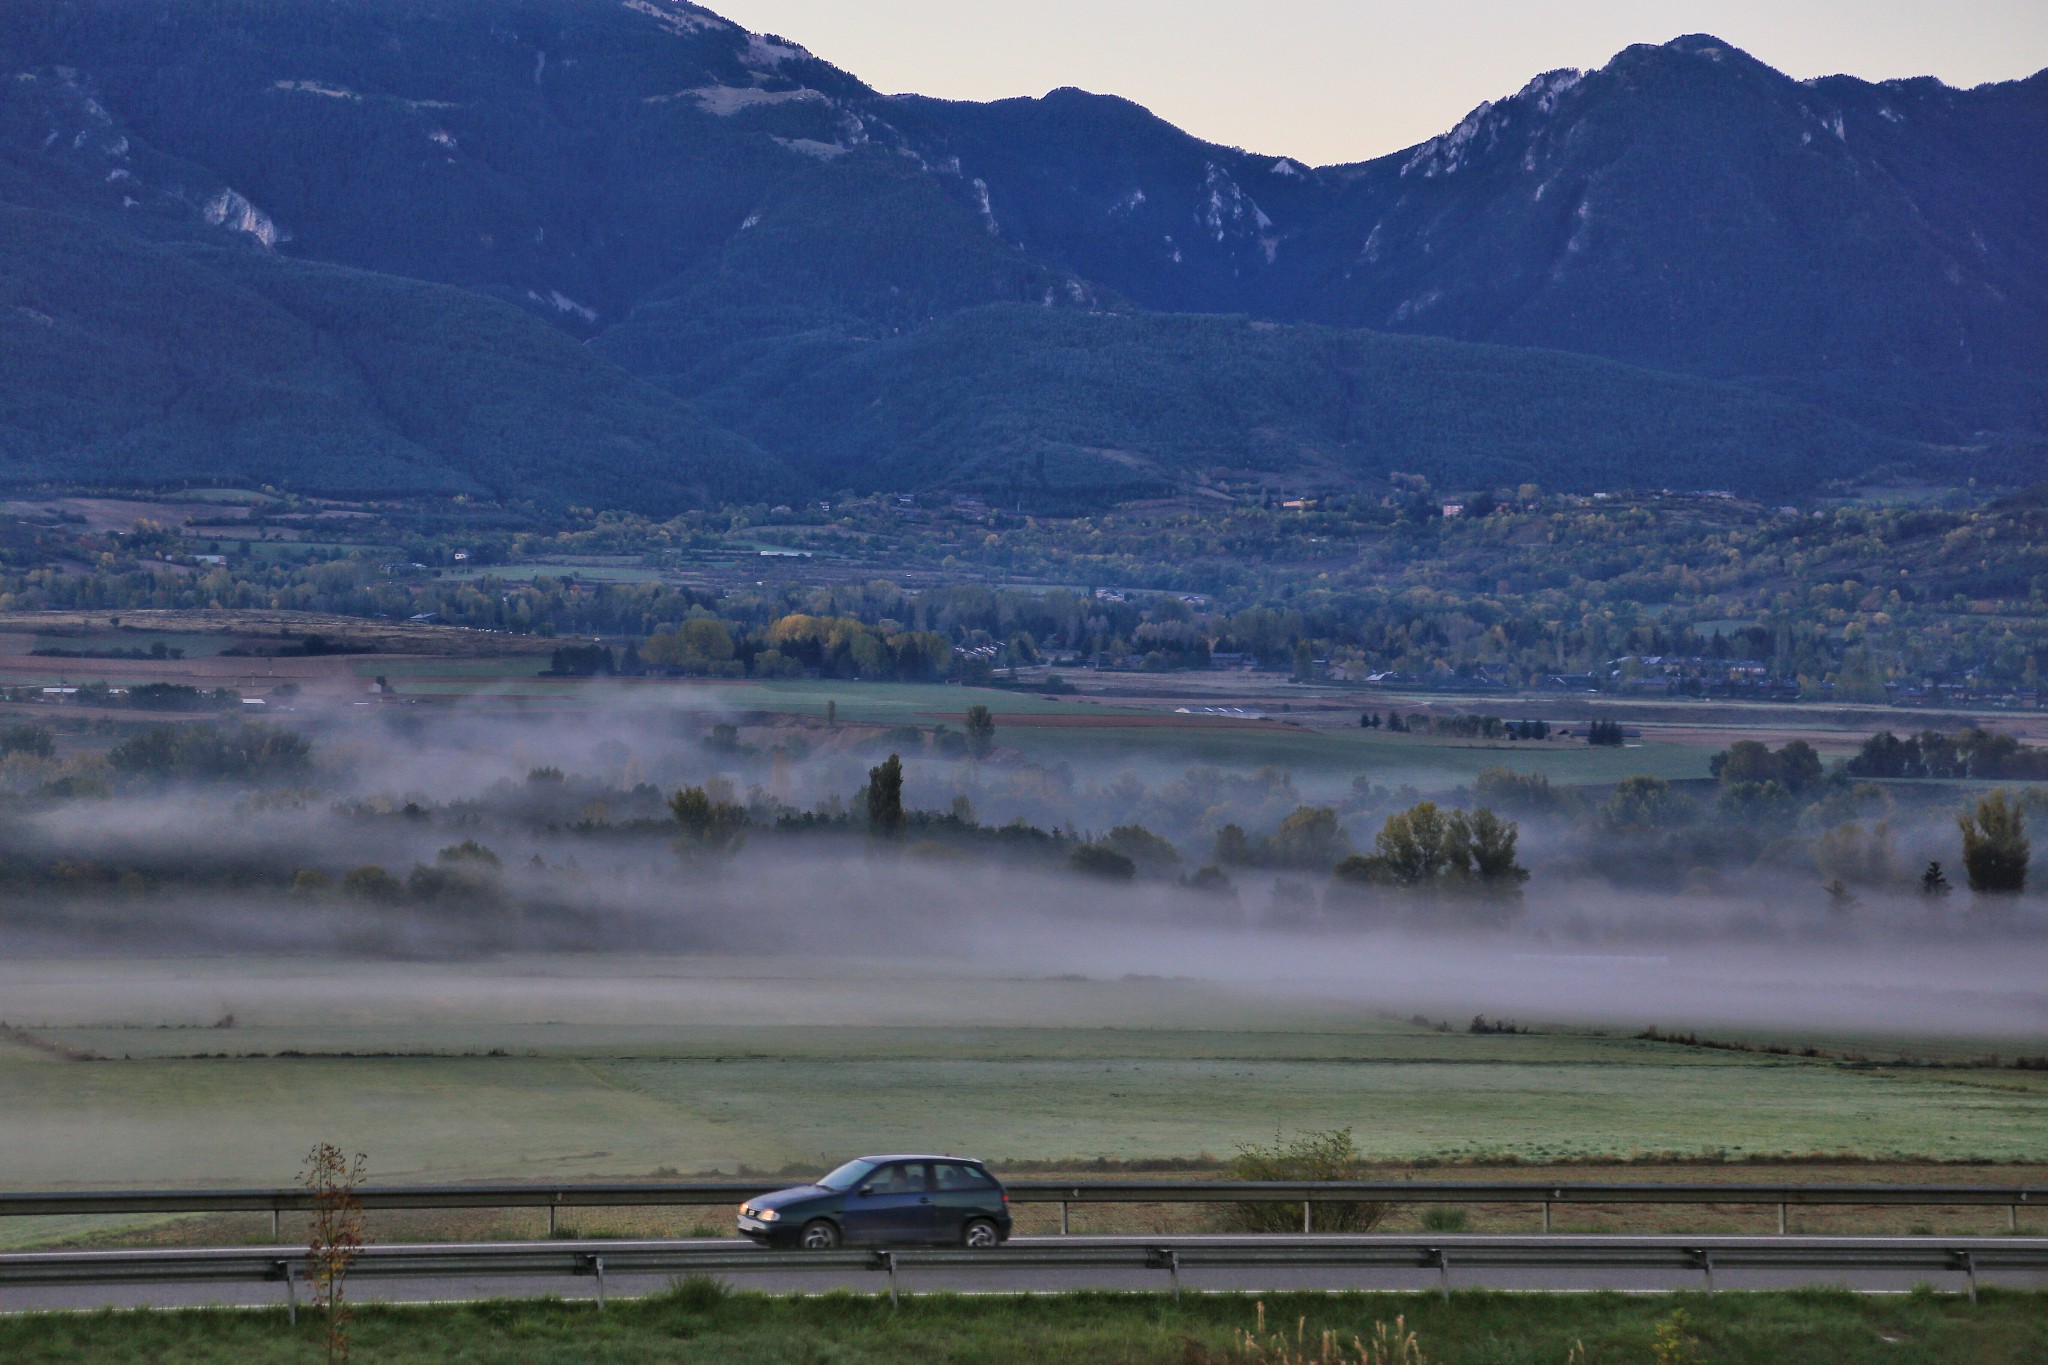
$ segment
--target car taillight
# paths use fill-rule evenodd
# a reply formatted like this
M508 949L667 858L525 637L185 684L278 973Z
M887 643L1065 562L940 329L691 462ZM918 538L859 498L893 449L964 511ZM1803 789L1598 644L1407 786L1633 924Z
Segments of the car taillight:
M1010 1203L1010 1198L1006 1191L1001 1196L1002 1202L1006 1204Z

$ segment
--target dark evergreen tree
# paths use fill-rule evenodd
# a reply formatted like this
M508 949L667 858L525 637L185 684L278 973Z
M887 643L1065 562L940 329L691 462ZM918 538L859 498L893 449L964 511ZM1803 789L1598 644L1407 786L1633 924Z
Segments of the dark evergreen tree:
M905 819L902 797L902 764L899 756L892 752L881 764L871 769L865 795L865 804L870 828L878 834L894 836L902 829Z

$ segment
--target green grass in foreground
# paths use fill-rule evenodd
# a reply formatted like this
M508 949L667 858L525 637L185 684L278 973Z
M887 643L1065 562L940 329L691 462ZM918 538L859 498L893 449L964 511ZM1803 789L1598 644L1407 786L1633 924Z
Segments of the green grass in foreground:
M723 1294L700 1280L647 1300L614 1302L601 1316L587 1304L553 1300L362 1309L351 1331L354 1359L386 1365L420 1362L825 1362L843 1365L926 1362L1218 1365L1276 1358L1240 1353L1236 1334L1256 1323L1254 1297L1081 1294L1037 1297L912 1297L894 1312L885 1298L836 1294L805 1299ZM1371 1340L1375 1323L1404 1318L1431 1365L1563 1365L1579 1343L1583 1365L1667 1360L1695 1365L1935 1365L2016 1365L2048 1359L2048 1295L1987 1291L1976 1308L1956 1295L1863 1296L1826 1290L1713 1296L1456 1294L1448 1305L1431 1295L1263 1295L1268 1332L1301 1330L1314 1360L1322 1331ZM321 1327L310 1313L290 1329L280 1311L201 1310L0 1317L0 1358L21 1365L43 1362L299 1362L321 1358ZM1660 1325L1678 1353L1655 1353Z

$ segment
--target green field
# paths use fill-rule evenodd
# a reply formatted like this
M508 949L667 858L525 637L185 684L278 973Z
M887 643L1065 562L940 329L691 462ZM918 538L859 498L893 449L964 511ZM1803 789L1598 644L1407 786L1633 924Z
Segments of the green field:
M954 1148L1000 1162L1218 1155L1284 1131L1352 1127L1362 1150L1381 1160L1512 1158L1533 1162L1672 1154L1741 1158L1844 1152L1876 1157L2037 1161L2048 1155L2048 1076L2030 1072L1859 1066L1577 1034L1445 1034L1339 1007L1305 1008L1197 982L1002 978L797 961L599 958L456 966L236 962L11 964L0 981L8 1021L35 1039L0 1042L0 1143L13 1187L278 1184L289 1180L308 1146L324 1139L367 1152L377 1180L560 1179L806 1165L857 1150ZM232 1011L233 1028L206 1026Z
M85 651L107 651L148 650L160 642L168 649L180 650L184 658L214 657L236 644L241 637L215 632L181 632L107 629L74 633L37 633L31 648ZM76 660L79 666L96 661Z
M1641 773L1671 779L1705 778L1713 749L1655 742L1619 749L1562 743L1508 743L1397 735L1354 729L1313 729L1277 725L1255 728L1100 728L1080 732L1016 727L1000 733L1000 742L1039 762L1073 761L1082 754L1095 763L1203 765L1252 769L1268 765L1287 769L1299 778L1333 775L1362 776L1385 786L1411 781L1435 786L1466 779L1497 765L1544 774L1557 784L1610 783ZM1092 709L1098 714L1116 714L1107 707Z
M1188 1295L1175 1302L1162 1295L912 1296L893 1311L885 1298L841 1293L800 1299L729 1293L696 1280L649 1299L614 1301L602 1315L583 1302L539 1301L449 1306L360 1308L349 1337L365 1361L620 1362L833 1362L838 1365L958 1362L979 1365L1272 1365L1284 1361L1359 1365L1350 1343L1413 1333L1418 1354L1401 1358L1415 1365L1615 1365L1664 1360L1692 1365L2029 1365L2048 1356L2048 1295L1987 1291L1975 1306L1957 1295L1860 1296L1838 1291L1707 1295L1549 1295L1457 1293L1446 1303L1429 1294ZM77 1361L254 1365L319 1358L322 1326L310 1312L289 1328L282 1311L203 1310L0 1317L0 1356L22 1365ZM1325 1331L1343 1356L1322 1354Z
M841 724L961 726L967 707L986 704L997 718L999 745L1028 761L1048 764L1208 766L1253 769L1269 765L1289 770L1304 780L1364 777L1384 785L1465 780L1496 765L1545 774L1559 784L1606 784L1640 773L1674 779L1706 778L1714 746L1652 742L1616 749L1566 742L1512 743L1285 724L1280 718L1255 726L1204 723L1198 716L1173 725L1116 723L1123 715L1151 720L1175 716L1173 705L1120 706L999 689L900 683L853 683L813 680L724 682L641 680L614 685L601 680L540 678L545 661L534 659L477 660L409 659L358 660L353 666L359 677L388 676L403 694L452 699L481 694L597 701L599 692L637 706L822 718L831 703ZM1004 717L1072 717L1086 727L1060 725L1003 725Z

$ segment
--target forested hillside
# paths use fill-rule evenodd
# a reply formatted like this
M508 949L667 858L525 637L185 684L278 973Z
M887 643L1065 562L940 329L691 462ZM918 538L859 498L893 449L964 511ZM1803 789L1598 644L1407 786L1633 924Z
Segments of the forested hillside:
M1778 494L1924 452L1899 442L1855 432L1813 410L1735 386L1646 371L1581 356L1190 314L1098 313L1013 305L976 309L884 341L830 346L806 336L757 358L747 371L699 396L706 413L797 464L826 487L971 486L1028 509L1083 506L1234 480L1342 488L1408 471L1455 489L1532 483L1571 488L1738 486Z
M0 206L0 456L10 483L152 485L192 481L293 486L362 494L445 492L662 510L783 491L790 482L777 462L663 394L589 355L570 338L519 311L464 291L381 275L287 260L241 245L158 244L98 229L78 219Z
M1548 73L1425 145L1361 166L1321 167L1199 142L1126 101L1070 90L980 106L882 95L787 40L756 35L682 0L22 0L0 11L0 204L14 207L0 248L6 484L262 479L311 491L461 491L655 509L729 497L780 499L874 483L1001 493L1045 509L1181 489L1233 472L1304 492L1414 471L1445 487L1525 480L1579 491L1649 483L1786 496L1877 473L2019 482L2048 451L2048 77L1967 92L1922 82L1793 81L1709 37L1627 49L1601 71Z

